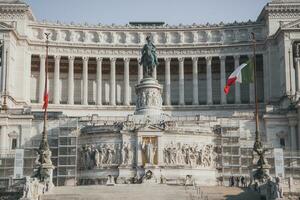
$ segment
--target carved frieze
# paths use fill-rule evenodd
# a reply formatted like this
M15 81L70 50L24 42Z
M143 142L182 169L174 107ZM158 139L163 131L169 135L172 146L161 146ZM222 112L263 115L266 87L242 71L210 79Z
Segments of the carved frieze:
M214 167L215 165L216 153L215 154L213 145L203 145L193 144L193 145L178 143L176 144L172 142L171 143L164 146L163 153L164 162L166 165L175 166L189 166L194 168L201 167Z
M151 107L161 107L162 105L162 100L161 95L159 90L151 88L148 88L144 90L140 90L138 94L137 95L137 106L138 108Z

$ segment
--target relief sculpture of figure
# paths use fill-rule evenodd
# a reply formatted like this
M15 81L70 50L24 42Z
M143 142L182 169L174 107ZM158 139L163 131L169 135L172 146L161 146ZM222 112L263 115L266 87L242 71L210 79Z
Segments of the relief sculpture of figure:
M201 145L201 146L197 144L191 145L178 143L175 146L173 142L169 143L171 144L166 145L163 151L164 161L167 165L184 165L189 166L193 168L198 167L213 167L215 164L216 154L214 150L214 146L212 145Z
M152 142L150 137L149 142L146 143L145 141L143 142L142 147L143 150L145 155L146 161L146 163L150 164L154 164L154 158L156 150L156 148L154 144Z
M157 66L158 66L158 61L156 53L156 48L152 41L151 40L150 36L147 36L146 38L147 42L144 46L142 50L142 55L140 65L144 65L143 66L144 77L152 77L152 73L154 68Z
M127 165L128 163L128 145L125 141L123 144L122 153L122 164Z
M97 148L95 148L95 155L94 153L95 161L95 166L98 167L100 166L100 158L99 160L100 156L99 152Z

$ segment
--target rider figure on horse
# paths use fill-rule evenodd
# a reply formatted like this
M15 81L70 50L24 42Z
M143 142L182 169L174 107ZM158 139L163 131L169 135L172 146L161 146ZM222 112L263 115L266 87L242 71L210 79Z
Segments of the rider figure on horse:
M154 44L152 42L149 35L146 38L147 42L144 46L142 50L142 55L140 65L143 65L143 73L144 77L153 77L152 74L154 68L158 65L158 61L156 53L156 48Z

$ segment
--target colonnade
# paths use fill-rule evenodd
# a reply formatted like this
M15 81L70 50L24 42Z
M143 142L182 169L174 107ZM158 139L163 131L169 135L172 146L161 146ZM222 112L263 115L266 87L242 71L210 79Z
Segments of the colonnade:
M178 104L182 106L186 105L185 98L185 59L192 59L192 105L199 105L199 83L198 62L200 57L191 57L193 58L181 57L176 58L170 57L165 57L164 62L165 66L164 83L159 83L164 85L164 105L170 106L172 104L171 97L171 59L177 59L179 71L178 76ZM130 60L137 59L139 64L139 59L127 57L123 58L124 62L123 93L123 100L122 104L126 106L130 106ZM60 90L59 86L60 74L60 62L61 56L55 54L54 59L53 95L53 104L60 104ZM90 58L86 56L82 56L82 94L81 105L88 105L88 82L89 78L88 69L89 65L88 64ZM205 56L206 64L206 105L213 105L212 80L212 62L213 56ZM74 105L74 64L75 56L68 56L68 69L67 104ZM110 62L110 78L109 83L110 87L109 104L115 107L116 103L116 57L109 58ZM102 105L102 81L103 83L102 65L103 57L96 57L96 61L97 65L96 70L96 98L95 105ZM226 62L226 55L219 56L220 64L220 93L221 95L220 104L227 104L227 99L223 89L226 83ZM44 83L45 79L45 55L39 55L40 62L39 83ZM240 85L236 83L235 90L234 104L241 104L241 92ZM42 104L43 100L44 84L39 84L38 102ZM254 103L254 88L253 84L250 84L249 91L250 103ZM240 64L240 55L233 55L235 70ZM143 67L138 64L138 81L140 81L143 77ZM157 72L155 69L152 76L157 77Z

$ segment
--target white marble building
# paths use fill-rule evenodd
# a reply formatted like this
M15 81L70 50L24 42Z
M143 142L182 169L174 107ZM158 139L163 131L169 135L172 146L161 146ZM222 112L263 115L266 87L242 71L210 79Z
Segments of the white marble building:
M13 155L16 148L26 148L36 145L33 141L40 136L42 129L40 113L42 109L45 75L45 40L44 33L50 33L49 50L49 85L50 101L49 108L50 114L49 131L55 132L61 125L58 115L63 115L65 121L76 119L76 126L70 126L78 130L89 123L112 125L115 122L123 121L134 112L136 99L135 86L143 77L143 68L138 64L141 49L147 35L151 35L156 46L160 64L154 74L163 88L163 111L167 114L172 115L180 128L196 133L201 132L214 135L219 126L224 134L223 142L227 132L236 143L229 141L228 145L215 143L215 145L220 147L219 164L216 168L218 173L225 176L234 173L247 175L247 158L243 158L243 147L252 148L255 128L253 115L254 101L254 85L238 84L233 87L229 95L225 96L223 88L230 73L243 62L247 61L253 54L251 41L249 36L252 31L256 34L257 44L256 57L257 61L258 94L260 105L260 130L265 144L275 148L284 148L288 155L293 155L300 150L300 108L298 102L300 95L300 2L296 0L272 0L262 10L256 21L210 24L173 25L159 24L96 25L38 21L29 6L19 1L0 0L0 39L3 43L2 51L0 88L3 96L7 90L9 111L0 113L0 153L3 158ZM299 161L297 168L286 168L286 176L299 178ZM0 165L0 178L11 176L13 170L1 174L2 161ZM182 136L173 136L166 143L180 141ZM55 164L59 165L59 153L55 154ZM24 167L24 174L28 174L31 168ZM76 169L71 168L71 173L76 177ZM59 171L55 177L59 178ZM192 145L193 139L189 139Z

